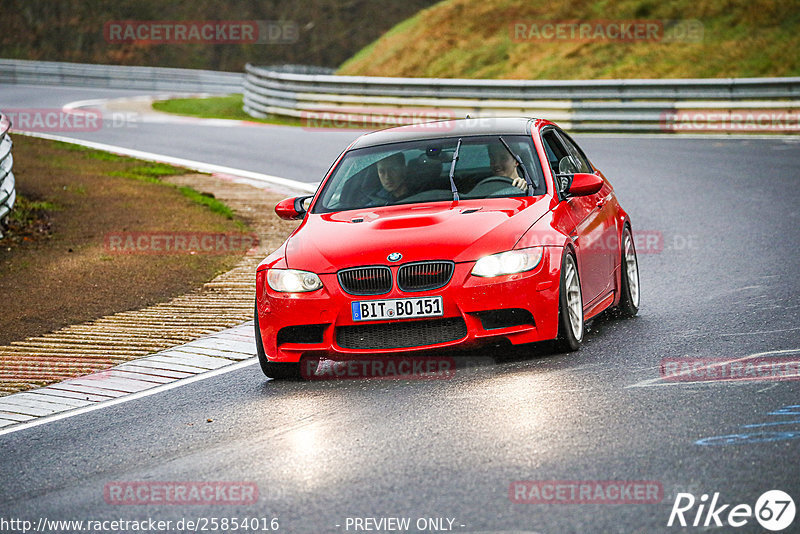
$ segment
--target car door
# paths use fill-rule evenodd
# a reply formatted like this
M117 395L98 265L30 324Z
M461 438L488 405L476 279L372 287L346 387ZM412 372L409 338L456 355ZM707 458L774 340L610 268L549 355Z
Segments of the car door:
M570 237L577 252L577 259L584 304L589 305L609 291L611 282L609 259L606 243L609 222L603 211L603 195L609 193L602 190L598 194L579 197L568 197L563 200L568 206L568 212L575 225L570 233ZM566 136L553 127L543 131L542 139L557 185L562 192L569 187L570 181L568 175L577 172L594 172L588 162Z
M603 296L609 293L615 286L614 272L620 252L618 233L616 223L616 212L613 200L613 189L603 177L603 186L597 194L583 198L584 202L589 203L587 207L592 209L590 216L602 229L600 241L594 241L591 252L599 256L597 264L602 271L602 278L599 296ZM578 163L580 172L592 173L602 177L600 173L594 170L583 152L569 135L556 128L568 151Z

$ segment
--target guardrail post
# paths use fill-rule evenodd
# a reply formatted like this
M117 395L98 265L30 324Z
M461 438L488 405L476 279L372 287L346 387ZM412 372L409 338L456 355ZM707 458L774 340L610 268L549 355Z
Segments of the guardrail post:
M12 149L12 142L8 132L11 126L11 122L8 117L0 112L0 238L2 238L2 232L7 217L13 208L16 200L15 181L12 169L13 164Z

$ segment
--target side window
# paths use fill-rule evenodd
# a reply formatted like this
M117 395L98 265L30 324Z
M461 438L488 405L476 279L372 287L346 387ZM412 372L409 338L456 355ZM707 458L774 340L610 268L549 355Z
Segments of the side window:
M578 166L578 170L574 172L588 173L592 173L593 171L588 161L582 153L572 141L569 137L564 134L559 136L563 141L568 151Z
M561 158L566 155L566 151L553 130L549 130L544 133L542 137L544 146L548 159L549 164L553 173L558 173L558 163Z
M568 176L557 176L560 174L572 172L577 172L570 167L575 167L568 151L562 142L561 138L556 134L554 130L550 129L545 132L542 136L543 144L548 157L548 160L555 178L556 183L560 191L564 191L569 187L571 180Z

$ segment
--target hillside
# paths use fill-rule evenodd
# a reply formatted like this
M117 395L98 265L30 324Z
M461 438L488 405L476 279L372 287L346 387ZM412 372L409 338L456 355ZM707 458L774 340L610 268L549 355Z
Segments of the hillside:
M347 75L399 76L461 78L550 79L738 77L800 75L800 3L796 0L678 0L667 2L648 0L591 1L581 0L553 0L549 2L531 2L527 0L445 0L403 21L342 65L337 73ZM639 38L630 31L622 33L627 39L612 38L619 30L619 23L655 24L655 30ZM589 23L587 34L570 28L577 22ZM559 30L547 23L562 22Z

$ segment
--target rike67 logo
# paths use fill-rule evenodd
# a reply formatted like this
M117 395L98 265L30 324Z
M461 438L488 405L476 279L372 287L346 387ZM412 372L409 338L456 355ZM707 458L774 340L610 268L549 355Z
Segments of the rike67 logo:
M715 491L709 503L709 494L703 494L698 501L692 493L678 493L672 507L667 526L694 527L721 527L725 525L737 528L747 525L753 518L765 529L771 531L782 531L793 523L796 512L795 504L792 498L786 493L780 490L771 490L762 494L757 500L753 508L748 504L723 504L720 500L720 493Z

